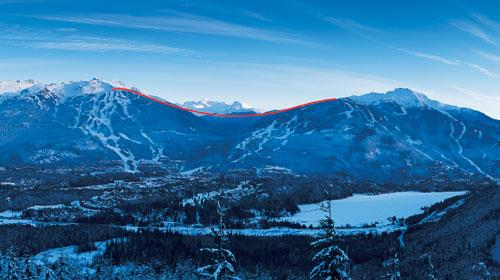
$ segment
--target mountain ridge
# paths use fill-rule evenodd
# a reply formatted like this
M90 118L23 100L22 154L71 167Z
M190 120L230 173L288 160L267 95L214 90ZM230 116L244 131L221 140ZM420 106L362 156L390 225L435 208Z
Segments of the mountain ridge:
M24 93L12 95L0 102L0 153L0 161L9 166L28 164L62 166L73 164L93 165L104 162L114 165L113 161L120 160L124 171L134 173L141 172L141 166L148 162L171 168L176 172L198 168L215 172L241 168L257 170L269 166L299 174L345 174L357 180L402 181L414 181L437 177L448 180L474 177L496 180L499 176L495 166L500 154L498 147L500 126L497 120L472 110L457 110L455 106L442 105L408 89L397 89L387 95L341 98L334 102L312 105L270 116L227 121L216 118L201 118L190 113L160 105L141 97L121 91L111 91L113 85L99 78L65 84L52 84L38 91L24 89Z
M45 89L69 97L74 96L77 91L76 88L79 88L79 92L84 94L101 93L109 90L115 87L126 88L127 86L124 82L117 80L108 80L98 77L86 80L59 82L45 84L32 79L9 81L0 81L0 97L3 95L12 96L21 93L35 93ZM426 105L436 109L438 108L455 109L457 110L464 109L477 112L485 115L490 118L496 119L480 111L475 109L446 104L440 102L429 98L424 94L412 90L408 88L395 88L395 89L384 93L376 92L371 92L359 95L354 95L343 97L339 97L336 99L350 99L367 104L379 102L388 102L392 101L400 105L411 106ZM252 112L259 113L264 110L254 108L246 103L238 101L234 101L230 104L223 101L218 101L205 99L197 101L193 100L185 101L182 103L176 103L170 102L165 98L154 95L149 95L164 101L194 110L206 111L210 113L250 113ZM99 90L95 85L107 85ZM278 107L267 111L281 110ZM131 89L141 91L135 87L131 87Z
M229 104L225 102L221 101L212 101L204 99L199 101L187 101L181 104L177 104L182 107L195 110L198 110L210 113L221 114L239 114L246 113L244 114L253 113L257 113L261 110L256 109L245 103L237 101L233 101L233 103Z

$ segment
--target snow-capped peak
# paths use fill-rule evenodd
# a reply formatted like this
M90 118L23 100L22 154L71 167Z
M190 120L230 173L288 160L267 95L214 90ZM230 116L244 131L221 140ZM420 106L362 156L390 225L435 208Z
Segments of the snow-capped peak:
M67 97L90 94L95 94L102 93L110 91L114 86L110 83L98 78L92 78L94 79L75 82L64 82L64 83L48 85L48 89L62 96Z
M250 105L244 102L235 101L234 103L233 101L233 106L238 106L244 109L249 109L255 111L257 110Z
M428 106L436 109L441 108L448 106L437 101L429 99L428 97L421 93L419 93L407 88L397 88L389 92L383 93L376 93L374 92L358 96L353 96L349 97L349 98L361 103L366 104L370 104L387 101L391 101L405 107L415 107Z
M28 80L7 81L0 81L0 94L9 94L16 93L27 88L32 87L39 84L38 82L32 79L26 79Z
M215 101L211 101L204 99L200 101L187 101L182 104L178 104L183 107L191 109L198 110L211 113L226 114L245 113L256 112L258 111L247 104L237 101L235 101L231 104L223 102Z
M19 92L24 95L37 92L45 89L50 91L64 98L67 97L72 97L80 95L93 94L105 93L110 91L114 87L126 87L124 83L120 81L113 80L111 81L107 81L100 78L94 78L89 80L63 82L59 83L43 84L38 83L30 87L25 88Z
M75 81L70 81L66 82L45 84L37 82L31 79L22 81L6 81L0 82L0 94L17 95L15 94L28 95L39 92L43 90L48 90L62 97L68 97L77 96L83 94L96 94L110 91L114 87L125 87L124 83L116 80L108 81L104 80L101 78L93 78L89 80Z
M75 97L83 95L103 94L108 93L112 90L113 87L126 87L124 83L116 80L106 81L101 78L93 78L89 80L73 81L46 84L40 83L33 80L0 82L0 103L11 98L23 97L26 100L35 101L42 108L46 108L44 103L49 102L53 104L58 104L62 102L67 98Z

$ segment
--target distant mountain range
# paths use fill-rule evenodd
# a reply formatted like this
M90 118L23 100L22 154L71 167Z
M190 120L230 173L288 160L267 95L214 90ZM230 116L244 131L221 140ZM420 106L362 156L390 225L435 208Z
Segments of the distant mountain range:
M497 180L500 176L499 160L500 122L474 110L442 104L408 89L398 89L385 93L372 93L309 106L279 114L264 117L225 119L210 117L199 117L190 113L158 104L127 92L111 91L113 86L124 86L119 82L108 82L100 79L42 85L32 80L0 83L0 166L7 168L22 166L34 166L64 168L77 168L82 166L119 163L123 170L129 172L141 172L144 163L168 166L177 172L200 170L219 172L237 169L253 169L257 171L271 168L297 174L344 175L360 181L393 182L425 180L432 178L442 180L458 180L472 178ZM255 110L238 102L227 104L219 102L185 102L183 106L199 110L220 113L247 113Z
M251 107L250 105L238 101L234 101L231 105L224 102L204 100L201 101L188 101L178 105L182 106L182 107L196 110L210 113L225 114L240 114L244 113L246 114L251 113L255 113L259 112L259 110Z

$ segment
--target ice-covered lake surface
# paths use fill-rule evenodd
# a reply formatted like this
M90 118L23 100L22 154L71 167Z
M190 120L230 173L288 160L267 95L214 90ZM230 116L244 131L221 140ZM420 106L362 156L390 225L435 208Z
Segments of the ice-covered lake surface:
M405 218L422 212L421 207L430 206L451 197L467 193L463 192L399 192L375 195L370 195L356 194L348 198L336 200L332 200L332 213L336 226L343 226L348 224L352 226L360 226L377 222L381 224L387 224L389 217ZM319 221L324 215L320 210L320 204L313 204L299 205L300 212L290 217L284 218L285 220L302 224L317 226Z

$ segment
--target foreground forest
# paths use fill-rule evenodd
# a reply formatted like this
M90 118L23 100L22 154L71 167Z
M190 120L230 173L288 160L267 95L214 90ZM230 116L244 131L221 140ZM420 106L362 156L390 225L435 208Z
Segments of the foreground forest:
M73 224L75 225L35 227L23 225L0 225L0 246L2 250L1 273L2 279L192 279L199 277L197 270L210 258L201 248L217 248L217 235L183 235L178 233L147 230L129 231L112 226ZM353 279L494 279L500 275L499 259L495 259L499 245L497 240L500 233L500 194L495 186L471 192L460 207L452 207L461 201L455 197L428 209L422 214L406 219L407 229L390 233L335 236L335 246L344 251L349 259L346 265L346 271ZM316 262L312 260L317 251L311 244L318 237L310 236L254 236L228 235L223 246L235 256L234 275L244 279L307 279ZM38 254L52 248L64 247L77 244L75 251L62 258L50 261L42 260ZM108 240L102 253L86 263L76 256L97 251L95 241ZM434 213L445 213L433 222L425 222Z

